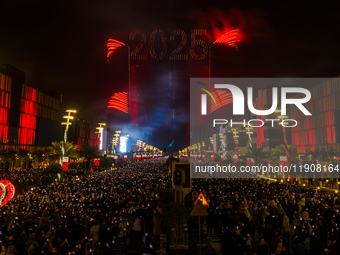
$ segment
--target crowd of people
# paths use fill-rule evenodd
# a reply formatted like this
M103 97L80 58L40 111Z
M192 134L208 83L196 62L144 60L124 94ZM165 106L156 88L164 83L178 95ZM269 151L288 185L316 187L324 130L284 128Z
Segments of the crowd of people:
M149 160L151 161L130 164L118 170L92 173L80 179L75 170L67 174L68 178L61 182L53 181L54 176L46 181L41 181L50 177L46 172L32 170L28 171L22 170L14 171L6 177L23 182L33 180L32 185L38 185L33 188L25 187L23 192L14 198L0 210L0 252L7 254L56 254L60 255L69 254L128 254L131 250L137 254L143 253L150 254L156 253L150 238L155 234L156 245L159 245L159 233L161 218L157 208L159 191L163 189L169 178L166 174L166 166L162 160Z
M0 177L16 182L16 186L21 187L21 191L5 206L0 209L0 251L4 254L51 254L55 255L74 254L145 254L155 254L155 248L160 246L162 215L159 206L159 195L161 190L165 188L171 178L168 174L168 168L164 159L152 159L147 161L131 163L117 170L91 173L85 176L81 169L69 171L64 177L63 181L56 181L57 177L42 170L15 170ZM320 191L267 179L208 179L192 179L192 192L187 196L186 203L190 212L199 192L203 192L209 201L208 214L205 220L207 230L204 235L221 239L223 254L253 254L264 255L273 254L277 255L292 254L340 254L339 228L340 220L339 208L340 204L337 194L330 195Z
M193 199L201 190L210 201L207 219L207 235L222 239L223 254L251 254L255 252L259 255L273 254L277 255L292 254L340 254L339 228L340 220L339 207L340 203L337 194L330 195L326 193L287 183L266 179L196 179L193 186Z

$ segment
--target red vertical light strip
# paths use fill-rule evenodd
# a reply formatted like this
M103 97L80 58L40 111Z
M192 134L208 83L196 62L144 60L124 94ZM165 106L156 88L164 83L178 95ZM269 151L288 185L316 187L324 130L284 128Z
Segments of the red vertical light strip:
M6 107L4 103L4 99L5 93L4 91L1 91L1 100L0 98L1 101L0 102L1 106L5 106Z
M265 142L264 131L264 127L258 127L256 128L257 134L257 144L258 148L260 148L264 145L261 145ZM258 108L259 110L263 110L264 108L263 102L264 92L262 89L258 95ZM259 116L259 117L263 122L264 120L264 116Z
M1 125L0 126L0 137L2 142L4 142L4 133L3 132L4 128L3 127L5 126Z
M327 137L327 142L328 144L332 144L332 128L331 127L327 127L326 129Z
M134 125L138 125L138 116L137 101L137 97L136 78L136 66L132 65L131 64L130 72L130 76L131 86L130 84L131 91L130 96L131 100L130 105L131 103L131 124Z
M7 143L8 137L8 126L4 126L4 132L3 139L4 143Z
M12 79L5 75L1 74L0 75L1 80L0 83L0 90L1 88L0 95L0 139L1 143L7 143L8 133L8 109L6 109L10 107L10 93L6 92L11 90L11 85Z
M258 144L258 148L260 148L264 145L261 145L265 142L264 131L264 127L257 127L257 134ZM259 116L259 117L263 122L264 120L264 116Z
M5 122L3 123L8 124L8 111L9 110L5 109Z
M3 118L4 120L4 108L1 108L0 111L0 123L4 123Z
M306 152L306 142L305 137L303 134L300 139L301 143L301 148L300 152Z
M293 127L292 130L293 128L292 132L293 130L292 134L293 132L293 145L298 146L299 142L298 130L297 127Z
M9 94L5 93L4 98L4 105L7 106L8 104L8 95Z

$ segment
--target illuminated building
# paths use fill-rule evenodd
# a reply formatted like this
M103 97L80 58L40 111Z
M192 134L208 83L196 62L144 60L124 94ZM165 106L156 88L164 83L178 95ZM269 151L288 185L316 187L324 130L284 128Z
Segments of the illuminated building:
M340 151L340 82L339 78L335 78L322 83L309 89L311 93L311 100L304 106L311 112L312 116L304 116L301 111L295 107L291 109L291 118L298 120L298 125L292 129L292 144L296 146L298 151L302 153L304 152L313 151L316 149L330 149L332 146L336 151ZM302 95L296 95L292 98L297 98Z
M61 140L60 112L61 100L61 95L55 92L41 92L25 84L25 73L14 67L9 65L0 65L0 91L1 95L0 102L0 149L17 151L22 148L29 151L40 150L44 151L46 147L51 145L52 141Z
M83 119L79 118L79 119L73 121L74 125L70 127L72 131L70 135L71 137L70 141L73 141L74 144L78 145L78 150L82 148L80 147L87 146L95 146L99 147L98 140L97 128L96 130L97 125L95 125L90 122L88 122Z

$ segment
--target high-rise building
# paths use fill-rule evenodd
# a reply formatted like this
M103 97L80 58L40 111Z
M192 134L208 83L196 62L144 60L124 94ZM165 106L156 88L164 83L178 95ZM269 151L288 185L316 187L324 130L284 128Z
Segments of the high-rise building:
M295 107L290 106L291 110L291 118L297 120L298 124L296 127L292 128L292 144L296 146L298 151L302 153L319 149L325 148L326 150L332 147L338 152L340 149L340 78L333 78L309 89L311 93L311 100L307 103L303 105L311 112L312 116L305 116L300 110ZM298 94L292 97L294 98L305 97L301 94Z
M98 146L98 134L95 132L99 131L95 128L98 127L89 122L87 122L83 119L78 119L73 121L74 123L74 127L73 132L71 132L72 136L71 141L75 142L73 143L77 145L78 145L78 149L79 149L84 146Z
M53 141L62 139L61 132L60 118L61 95L57 93L41 92L25 84L25 73L18 69L10 65L0 65L0 150L11 150L16 151L23 149L30 151L40 150L44 151Z

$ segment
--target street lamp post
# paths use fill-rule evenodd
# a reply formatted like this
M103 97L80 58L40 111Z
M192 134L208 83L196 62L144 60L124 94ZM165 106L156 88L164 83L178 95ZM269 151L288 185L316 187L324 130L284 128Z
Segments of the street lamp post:
M116 155L117 151L117 146L119 142L119 138L121 131L117 130L116 129L116 133L113 135L115 136L114 141L115 148L114 152Z
M69 114L65 116L62 117L66 119L68 119L66 120L68 121L60 123L63 125L67 125L66 126L64 134L64 142L62 148L62 156L64 159L65 153L65 147L67 140L67 134L69 125L71 125L70 119L74 119L73 115L72 117L71 114L72 113L76 113L76 110L67 110L65 111ZM60 160L61 165L62 165L62 161L63 159Z
M104 128L102 127L106 126L106 123L98 123L99 127L96 127L97 130L98 128L98 132L95 133L98 133L98 144L99 150L102 150L103 149L102 146L103 132Z
M214 138L212 137L209 138L211 144L212 144L213 159L214 157L215 159L214 145Z
M285 115L281 115L281 110L276 110L275 112L279 113L279 114L278 118L282 121L278 124L281 124L282 126L282 131L285 148L285 151L287 159L287 163L289 163L289 157L288 148L288 144L286 138L286 133L284 125L283 126L284 120L288 118L289 117ZM290 176L288 173L288 177L290 178Z

